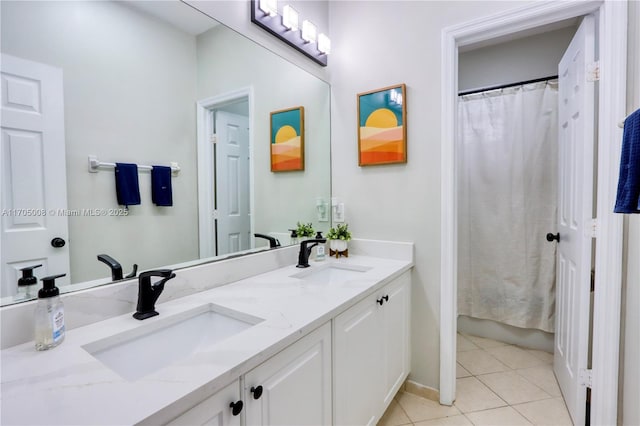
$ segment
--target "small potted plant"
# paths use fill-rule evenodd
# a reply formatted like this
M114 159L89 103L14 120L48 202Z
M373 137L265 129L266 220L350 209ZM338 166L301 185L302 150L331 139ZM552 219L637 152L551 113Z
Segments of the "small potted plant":
M327 234L327 238L330 242L330 256L336 255L337 258L341 256L348 257L348 242L351 238L351 234L348 228L348 224L338 224L334 227L330 228Z
M296 231L296 233L301 242L304 239L310 238L315 236L315 232L313 227L311 223L304 224L299 222L297 222Z

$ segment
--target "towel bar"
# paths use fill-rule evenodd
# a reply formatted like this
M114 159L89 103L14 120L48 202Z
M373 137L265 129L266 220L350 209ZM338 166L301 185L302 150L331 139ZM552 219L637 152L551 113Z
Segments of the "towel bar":
M89 155L88 158L88 171L91 173L96 173L102 168L115 168L116 164L107 162L100 162L97 158L97 156ZM177 162L171 162L170 166L172 170L172 175L177 176L181 169ZM138 165L138 170L150 171L152 168L152 166L146 165Z

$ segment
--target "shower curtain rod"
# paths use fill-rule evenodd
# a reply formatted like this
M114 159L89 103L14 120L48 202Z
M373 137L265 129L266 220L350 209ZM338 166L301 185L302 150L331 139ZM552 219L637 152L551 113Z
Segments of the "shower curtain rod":
M458 93L458 96L463 96L487 91L508 88L528 84L546 81L556 79L558 78L558 74L554 76L551 76L540 78L502 85L493 86L482 88L477 89L473 89L466 91L462 91Z

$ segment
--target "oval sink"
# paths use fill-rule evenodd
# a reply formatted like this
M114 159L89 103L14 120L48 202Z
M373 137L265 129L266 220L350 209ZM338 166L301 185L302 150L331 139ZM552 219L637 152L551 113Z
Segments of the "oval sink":
M349 264L328 263L320 266L313 266L290 276L290 277L300 279L313 284L340 284L355 279L360 278L363 273L371 269L371 267Z
M211 304L207 304L175 315L163 317L161 316L150 319L148 324L84 345L83 349L126 380L134 381L183 359L190 355L207 349L230 337L239 333L264 320L259 318Z

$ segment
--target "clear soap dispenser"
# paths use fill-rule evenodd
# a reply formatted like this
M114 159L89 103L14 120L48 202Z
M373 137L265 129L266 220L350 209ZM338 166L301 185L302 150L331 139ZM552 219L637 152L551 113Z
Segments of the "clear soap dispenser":
M38 300L35 312L35 349L41 351L56 347L64 340L65 332L64 309L63 304L59 296L59 290L55 285L55 279L65 276L66 274L53 275L40 279L43 283L43 288L38 291Z

